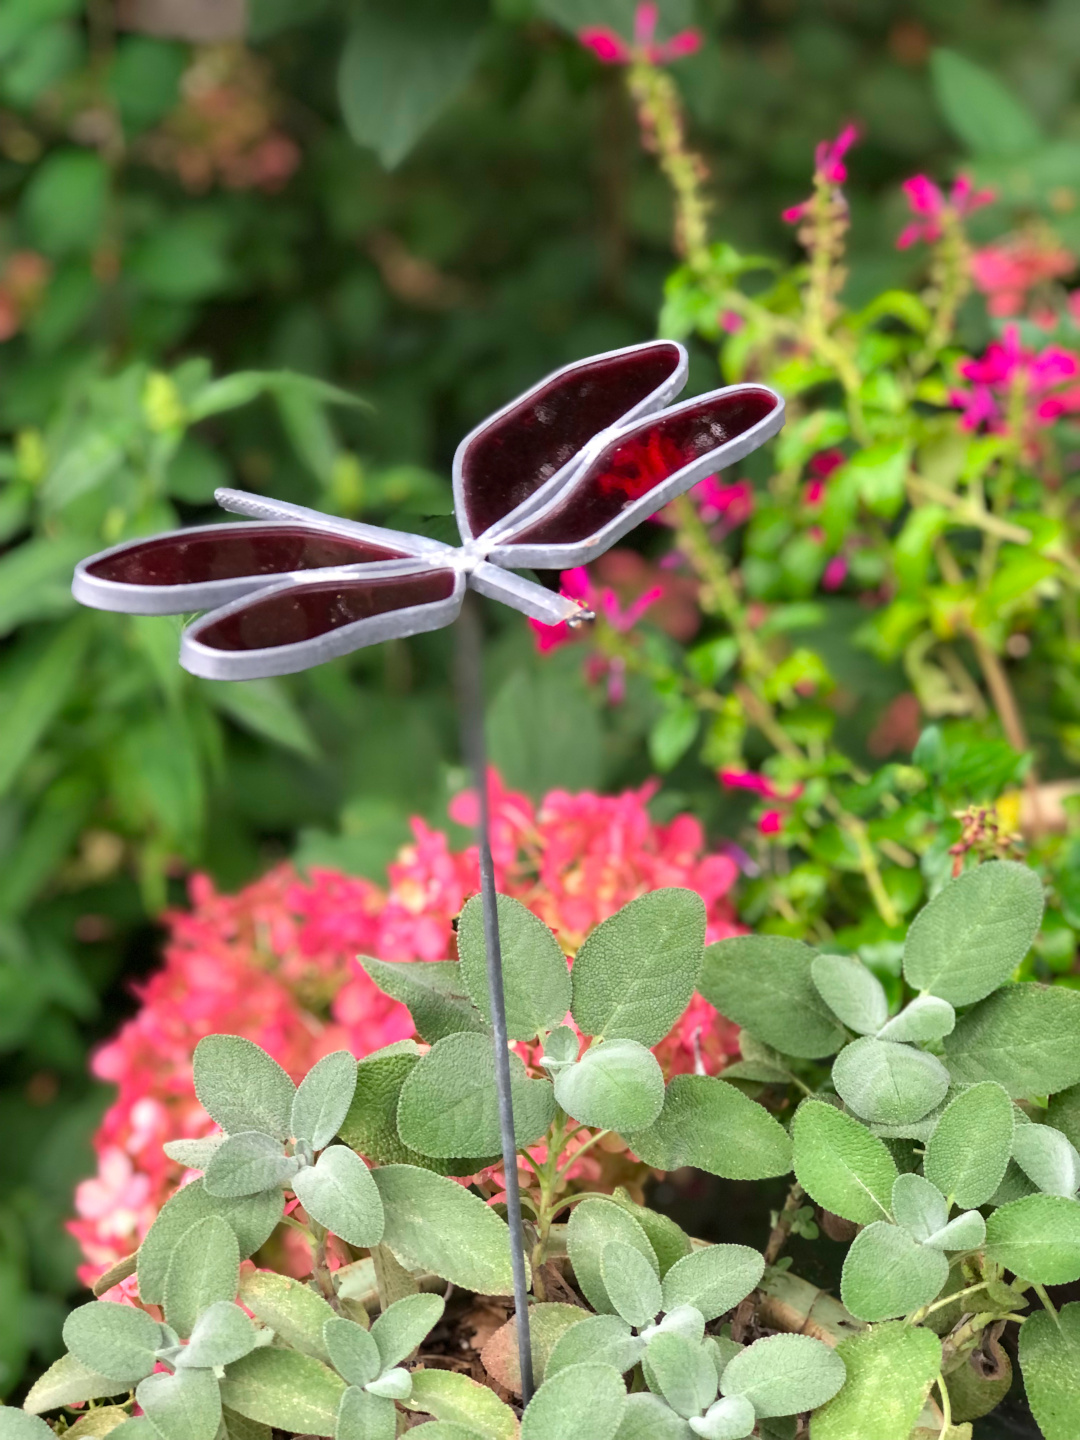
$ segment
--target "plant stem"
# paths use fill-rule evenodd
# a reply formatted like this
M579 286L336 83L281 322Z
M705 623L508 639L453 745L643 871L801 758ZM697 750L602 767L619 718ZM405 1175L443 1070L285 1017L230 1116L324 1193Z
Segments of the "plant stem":
M939 1373L935 1383L940 1395L943 1420L941 1431L942 1438L947 1437L951 1427L951 1404L948 1392L943 1376Z
M701 186L708 172L702 158L687 148L681 105L677 88L667 73L647 60L640 59L630 66L627 77L629 89L638 111L644 147L657 154L660 167L672 189L676 214L676 247L698 274L706 274L710 267L707 218L708 208Z
M914 1312L905 1320L905 1324L919 1325L930 1315L950 1305L964 1297L984 1289L986 1282L982 1281L958 1292L955 1292L932 1304L924 1307Z
M585 1153L604 1138L611 1133L610 1130L604 1129L599 1131L573 1153L569 1159L557 1172L556 1180L562 1180Z
M1037 1284L1033 1284L1034 1289L1044 1307L1060 1330L1060 1318L1057 1310L1050 1298L1044 1286Z
M764 1260L767 1267L775 1264L789 1237L793 1220L805 1197L805 1193L799 1183L795 1182L791 1186L788 1195L769 1236L764 1252Z

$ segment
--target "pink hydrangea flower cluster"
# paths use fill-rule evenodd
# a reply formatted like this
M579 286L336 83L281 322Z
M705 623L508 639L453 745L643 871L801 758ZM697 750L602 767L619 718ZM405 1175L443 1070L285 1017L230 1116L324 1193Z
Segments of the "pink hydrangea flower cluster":
M163 967L137 989L139 1011L93 1057L93 1073L118 1089L95 1137L98 1173L78 1186L71 1229L84 1253L81 1276L88 1284L137 1245L166 1197L184 1175L160 1148L166 1139L210 1134L215 1127L192 1094L191 1055L200 1037L212 1033L241 1033L264 1047L297 1079L324 1053L346 1047L359 1057L414 1033L407 1009L380 993L357 962L358 953L421 963L454 955L453 919L479 884L476 849L453 850L446 834L414 818L412 839L388 870L386 886L324 869L304 877L282 864L235 895L221 895L205 875L192 878L190 909L170 913ZM493 853L499 889L525 902L551 928L569 954L601 920L637 895L671 884L695 889L706 903L709 941L741 933L728 897L738 870L729 855L707 853L701 824L688 814L659 825L647 813L655 783L613 797L553 790L538 804L507 788L492 774ZM669 1074L701 1067L715 1074L738 1049L737 1030L698 996L657 1052ZM465 791L451 804L451 818L468 825L475 817L475 796Z
M1050 232L1023 231L975 251L971 260L971 274L977 288L985 294L990 314L997 317L1008 317L1020 314L1028 303L1028 294L1072 274L1077 266L1077 257L1065 247Z
M992 342L981 358L965 360L958 367L959 376L971 383L968 388L959 387L952 392L951 401L962 410L962 426L972 431L984 426L992 432L1006 428L1012 394L1021 386L1026 401L1025 413L1036 426L1052 424L1066 414L1080 411L1080 384L1072 383L1080 380L1080 357L1058 346L1048 346L1036 352L1022 345L1018 326L1011 325L1006 328L1001 340Z

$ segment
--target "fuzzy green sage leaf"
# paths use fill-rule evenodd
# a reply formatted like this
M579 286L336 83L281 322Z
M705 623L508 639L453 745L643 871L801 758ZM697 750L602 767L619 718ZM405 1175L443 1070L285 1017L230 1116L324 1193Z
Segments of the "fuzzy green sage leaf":
M852 1043L841 1052L833 1066L832 1075L834 1087L850 1109L867 1121L888 1124L899 1124L918 1121L943 1100L949 1088L949 1073L936 1057L908 1046L867 1037Z
M980 865L947 884L917 915L909 928L902 961L905 979L916 990L929 992L957 1006L981 1001L1005 982L1025 957L1039 931L1044 907L1044 889L1036 872L1013 861L993 861Z
M823 1407L815 1412L811 1421L811 1440L907 1440L941 1366L942 1343L928 1328L906 1327L900 1321L879 1325L841 1341L836 1352L845 1365L846 1379L842 1390Z
M505 1222L478 1197L453 1181L414 1166L391 1165L378 1168L372 1174L383 1201L386 1220L383 1242L407 1269L429 1270L463 1288L482 1294L511 1294L512 1290L509 1231Z
M661 1170L674 1170L688 1164L727 1179L759 1179L787 1173L792 1163L791 1140L779 1122L762 1107L725 1081L708 1076L678 1075L668 1085L661 1114L650 1128L626 1136L632 1150L647 1164Z
M294 1179L293 1186L298 1199L313 1219L351 1245L367 1248L376 1245L382 1239L384 1224L383 1205L371 1171L349 1147L335 1145L323 1151L314 1166L301 1169Z
M337 1134L350 1108L356 1084L357 1062L348 1051L336 1051L322 1057L300 1083L292 1102L290 1132L294 1137L306 1139L316 1151L323 1149Z
M570 1117L585 1125L625 1133L645 1129L657 1119L664 1105L664 1077L659 1064L652 1052L633 1040L608 1040L587 1050L579 1062L557 1072L554 1082L554 1098Z
M699 990L724 1015L782 1054L815 1059L833 1054L844 1043L844 1031L814 984L812 969L817 952L799 941L782 936L748 935L720 941L707 946Z
M919 1245L904 1228L878 1221L860 1232L849 1248L842 1271L841 1296L844 1306L860 1319L875 1322L902 1316L932 1302L945 1285L949 1272L949 1263L942 1251Z
M852 1117L826 1102L811 1099L804 1101L796 1112L792 1127L795 1174L801 1186L820 1206L857 1224L869 1224L888 1217L897 1167L885 1144Z
M519 901L503 894L496 896L508 1035L513 1039L525 1041L552 1030L562 1023L571 1005L572 987L567 961L551 929ZM490 1024L490 1015L482 902L478 895L466 902L460 917L457 937L462 976L475 1006Z
M1033 1414L1045 1440L1074 1440L1080 1429L1080 1303L1071 1303L1062 1308L1056 1320L1045 1310L1031 1315L1020 1330L1019 1355L1027 1397Z
M644 895L624 906L592 931L576 956L572 971L572 1015L584 1034L603 1039L630 1039L648 1047L659 1043L685 1009L697 985L703 962L706 915L704 903L695 891L667 887Z
M195 1049L193 1065L196 1095L206 1111L227 1134L260 1130L283 1142L290 1134L291 1112L295 1087L286 1072L261 1047L242 1037L233 1035L211 1035L203 1038Z

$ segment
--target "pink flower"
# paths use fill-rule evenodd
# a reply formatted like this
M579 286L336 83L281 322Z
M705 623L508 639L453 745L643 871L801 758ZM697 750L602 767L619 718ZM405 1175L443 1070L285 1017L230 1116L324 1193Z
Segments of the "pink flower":
M615 591L609 587L599 587L594 584L584 566L560 573L560 590L563 595L580 601L584 609L600 614L617 631L625 633L632 629L651 606L664 597L665 588L658 584L651 587L624 607ZM566 621L552 626L536 620L529 620L539 652L545 654L578 638L577 633ZM606 667L610 662L603 661L601 657L594 657Z
M827 562L822 578L822 587L826 590L832 591L840 588L846 578L848 569L848 561L842 556L834 556Z
M752 515L754 504L754 494L751 482L744 480L731 484L724 484L719 474L707 477L693 486L690 492L698 502L700 517L707 523L712 523L722 518L733 528L745 523Z
M833 448L816 453L810 460L807 468L811 477L805 489L805 501L808 506L815 507L824 501L828 478L837 468L845 463L847 458L840 449Z
M726 788L747 790L767 799L778 799L795 800L802 794L803 786L797 782L783 793L770 778L754 772L731 769L724 769L717 773L719 780Z
M937 184L921 173L905 181L902 187L907 197L910 209L917 218L903 229L896 242L898 248L906 248L918 241L934 243L942 238L943 222L948 214L962 217L981 207L993 202L996 197L993 189L976 190L970 177L963 174L956 179L947 198Z
M697 28L686 29L665 42L656 42L655 33L659 18L659 6L654 3L640 3L636 8L634 41L632 45L626 42L621 35L608 27L585 27L578 32L578 39L604 64L629 64L641 57L652 64L661 64L696 53L703 44L703 33Z
M848 174L845 158L847 153L859 138L858 128L853 124L847 124L834 141L823 140L815 147L815 164L814 177L816 184L837 187L845 182ZM813 197L809 197L806 201L784 210L780 216L786 223L797 224L807 216L813 203Z
M759 832L766 836L775 834L780 832L783 822L783 813L779 810L766 810L760 817L758 823Z
M973 431L984 425L991 431L1004 429L1010 394L1015 385L1023 385L1029 401L1027 418L1036 425L1051 423L1063 415L1080 410L1080 387L1067 384L1080 376L1080 357L1058 346L1049 346L1038 352L1022 347L1018 326L1012 324L1006 328L1001 340L992 342L982 357L961 362L957 368L961 377L971 382L971 389L956 388L949 398L963 413L961 425Z
M976 251L971 258L971 274L976 285L987 297L987 307L992 315L1003 317L1019 314L1024 308L1029 291L1070 274L1076 267L1076 257L1052 236L1035 231L1025 231Z

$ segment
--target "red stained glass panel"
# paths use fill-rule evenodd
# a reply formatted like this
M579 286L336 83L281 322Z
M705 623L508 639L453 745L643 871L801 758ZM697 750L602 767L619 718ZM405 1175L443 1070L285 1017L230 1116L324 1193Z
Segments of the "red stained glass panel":
M351 582L338 580L298 585L261 598L255 597L230 614L197 628L196 637L201 644L224 651L245 651L284 646L310 640L353 623L392 611L449 599L454 592L455 576L452 570L442 569L410 575L362 579Z
M571 491L559 505L507 542L513 544L549 545L581 543L688 464L739 436L768 416L778 403L770 392L749 387L730 395L716 397L672 414L641 422L631 434L611 443L573 483Z
M588 362L553 380L485 428L467 447L461 468L466 517L474 535L482 534L530 496L599 432L616 422L673 376L681 361L678 349L668 342L660 342L632 353Z
M400 558L404 552L298 525L252 525L195 531L138 542L87 567L87 573L107 581L150 586L169 586L201 583L252 576L286 574L290 572Z

